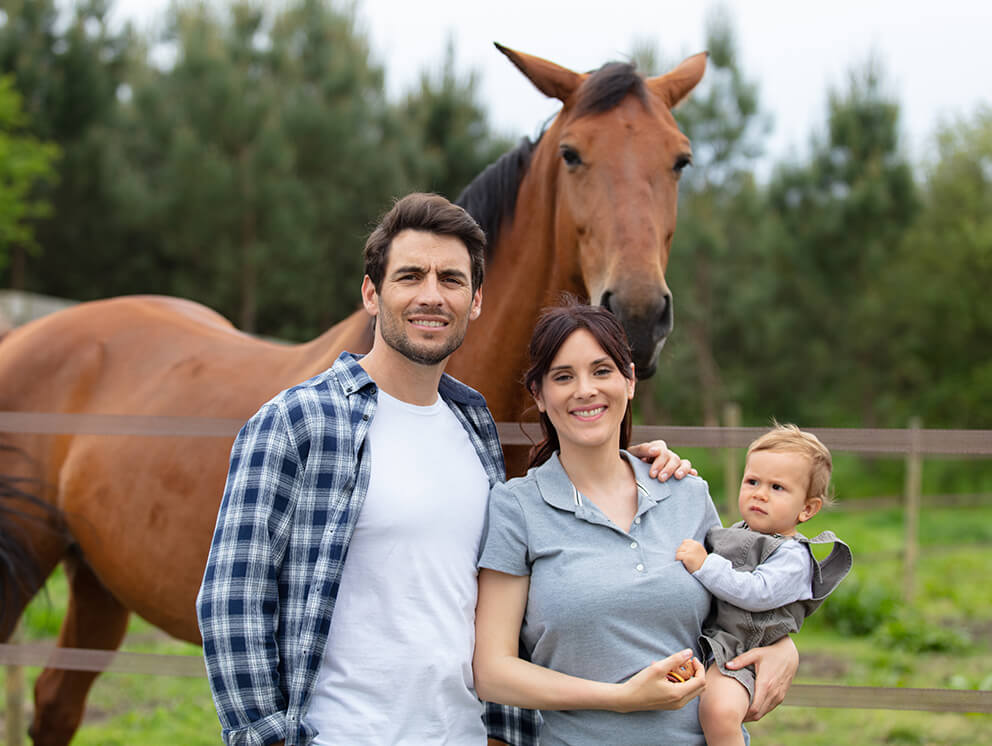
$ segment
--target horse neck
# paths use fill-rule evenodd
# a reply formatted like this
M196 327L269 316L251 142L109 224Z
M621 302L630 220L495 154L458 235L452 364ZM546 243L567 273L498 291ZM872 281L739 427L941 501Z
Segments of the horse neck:
M518 421L531 401L521 382L527 363L527 346L540 309L557 302L561 292L584 294L574 237L558 235L555 221L555 204L557 189L557 153L551 153L548 144L558 142L549 130L542 139L519 186L515 213L502 227L498 239L491 248L483 294L482 316L471 324L464 343L448 364L446 371L483 393L497 421Z

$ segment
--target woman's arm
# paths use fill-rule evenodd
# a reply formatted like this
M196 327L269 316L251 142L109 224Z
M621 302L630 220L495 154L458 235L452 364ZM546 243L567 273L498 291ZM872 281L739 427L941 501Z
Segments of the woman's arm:
M473 663L476 692L483 700L532 709L554 710L575 709L610 710L619 712L679 709L701 692L705 685L705 672L699 661L691 658L691 651L684 651L652 664L622 684L612 684L579 678L533 664L518 657L519 638L529 587L529 577L512 575L484 568L479 572L479 591L476 618L476 643ZM683 684L667 681L667 674L684 663L691 666L694 676Z
M754 664L756 676L755 690L751 705L745 717L745 721L755 721L760 719L783 701L798 668L799 658L797 649L791 638L786 636L769 646L754 648L738 656L726 664L728 668L735 669Z

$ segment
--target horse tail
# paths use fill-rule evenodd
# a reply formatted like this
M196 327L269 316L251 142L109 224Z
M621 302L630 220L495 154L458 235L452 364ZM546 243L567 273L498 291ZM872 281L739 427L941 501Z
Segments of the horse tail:
M29 528L33 527L46 532L64 532L60 511L40 498L42 483L41 479L0 473L0 641L6 640L11 633L22 606L45 582L49 568L43 567L31 541ZM19 455L30 460L24 450L0 441L0 453Z

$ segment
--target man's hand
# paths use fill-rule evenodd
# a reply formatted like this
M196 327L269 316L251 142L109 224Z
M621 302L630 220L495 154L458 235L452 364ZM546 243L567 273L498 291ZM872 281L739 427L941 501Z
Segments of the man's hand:
M697 541L690 539L685 539L678 548L675 556L677 560L681 561L687 570L691 573L696 572L703 564L708 554L702 544Z
M799 658L797 649L791 638L786 636L770 646L754 648L738 656L727 663L727 667L734 670L754 663L756 675L754 696L750 707L744 719L746 722L759 720L783 701L798 668Z
M697 470L693 468L689 460L681 459L675 452L670 450L665 441L660 439L646 443L629 446L627 450L633 455L643 461L651 463L650 476L664 482L671 476L681 479L688 474L699 476Z

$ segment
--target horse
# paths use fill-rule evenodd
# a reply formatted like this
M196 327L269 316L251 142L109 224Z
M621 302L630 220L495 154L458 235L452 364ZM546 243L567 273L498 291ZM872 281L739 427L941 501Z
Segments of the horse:
M535 142L525 139L480 174L457 200L477 219L489 238L483 309L446 371L484 393L497 421L518 421L530 398L519 382L526 364L526 344L540 309L569 292L609 308L620 318L629 336L639 377L653 374L662 344L673 327L673 306L665 275L675 225L679 174L691 159L690 145L670 110L692 90L705 72L706 53L689 57L667 74L646 79L627 63L608 63L590 74L496 45L537 89L563 105ZM225 479L232 439L78 434L6 436L0 450L0 640L7 640L25 606L61 561L68 579L70 598L58 646L114 650L121 644L132 611L178 639L200 644L194 608ZM191 301L169 297L128 296L80 304L11 331L0 344L0 411L188 416L246 419L274 394L328 368L342 350L367 351L371 344L371 319L362 309L306 344L284 345L240 333L225 317ZM31 733L36 745L67 745L81 721L94 672L45 669L37 680Z

